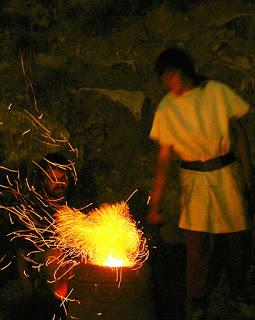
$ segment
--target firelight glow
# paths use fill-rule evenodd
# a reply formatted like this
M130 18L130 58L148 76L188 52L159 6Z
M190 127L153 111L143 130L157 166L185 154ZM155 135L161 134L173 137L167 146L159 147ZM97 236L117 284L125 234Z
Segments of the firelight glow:
M110 254L109 253L108 259L105 261L104 266L116 267L120 267L123 266L123 261L121 259L117 259L115 258Z
M87 261L87 263L102 266L122 267L120 266L132 267L141 265L148 256L148 249L142 231L138 229L136 224L130 215L128 206L125 201L111 205L109 204L103 204L100 208L92 210L85 215L75 209L68 207L62 207L55 215L55 221L53 225L55 236L55 243L58 248L74 259L78 257Z

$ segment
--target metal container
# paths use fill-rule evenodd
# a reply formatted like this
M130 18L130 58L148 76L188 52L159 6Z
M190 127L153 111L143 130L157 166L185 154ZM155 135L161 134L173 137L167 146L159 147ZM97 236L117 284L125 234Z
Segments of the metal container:
M146 262L141 268L135 270L131 268L124 267L120 268L103 267L86 264L81 264L75 269L75 274L71 281L71 285L70 289L73 289L70 298L76 300L68 304L68 319L93 320L150 320L156 320L154 304L152 297L151 270Z

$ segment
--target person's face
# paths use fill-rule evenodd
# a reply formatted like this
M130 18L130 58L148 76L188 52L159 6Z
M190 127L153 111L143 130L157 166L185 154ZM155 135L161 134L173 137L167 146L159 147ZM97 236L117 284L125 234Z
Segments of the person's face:
M65 197L69 184L68 177L65 170L57 169L48 169L47 171L48 177L46 174L45 177L45 185L47 193L51 196L55 198L58 198Z
M181 73L175 70L171 71L168 70L162 75L160 79L164 87L167 91L171 91L172 93L177 94L182 90L183 86L183 79Z

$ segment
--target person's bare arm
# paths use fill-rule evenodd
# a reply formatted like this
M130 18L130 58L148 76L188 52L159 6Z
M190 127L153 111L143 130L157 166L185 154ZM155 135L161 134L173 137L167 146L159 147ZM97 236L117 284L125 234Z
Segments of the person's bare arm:
M167 175L171 160L172 147L166 146L159 146L159 149L155 176L153 184L153 187L149 204L149 211L147 215L147 221L150 223L155 223L153 224L162 223L164 219L164 218L160 213L160 207L161 197L165 186Z
M45 265L43 271L45 279L48 283L50 289L54 295L57 299L63 299L68 293L68 279L70 276L72 272L71 270L67 272L67 267L65 263L61 262L63 258L61 253L59 249L55 248L56 249L51 249L44 252L44 261Z
M18 274L21 280L24 290L24 292L27 297L31 297L31 296L33 292L33 284L31 278L30 272L30 268L29 263L26 261L25 256L28 253L21 249L18 249L16 256Z
M245 129L240 120L232 120L231 123L231 127L233 131L234 136L238 155L242 169L243 176L246 184L247 191L249 191L251 186L251 162L249 144L247 134Z

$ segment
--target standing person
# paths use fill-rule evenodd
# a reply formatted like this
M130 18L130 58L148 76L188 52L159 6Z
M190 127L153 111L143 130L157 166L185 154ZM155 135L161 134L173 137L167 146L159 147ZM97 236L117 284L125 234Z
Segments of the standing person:
M207 235L213 235L216 244L221 243L221 255L227 269L229 278L230 292L236 297L243 294L245 258L244 254L246 233L249 226L244 197L244 191L250 189L250 177L249 156L246 136L239 119L248 113L250 106L228 86L217 81L207 80L196 72L193 60L185 51L175 47L165 49L155 61L155 70L160 80L168 92L161 101L155 113L150 135L151 139L157 142L159 146L158 159L147 219L151 223L160 223L164 217L159 213L161 196L165 186L167 174L173 153L177 154L180 159L180 181L182 189L180 208L179 226L184 232L186 244L186 293L191 306L190 319L205 319L206 309L210 292L207 285L209 276L209 257L204 245L204 240ZM239 158L238 162L232 150L231 136L231 127L235 128Z

